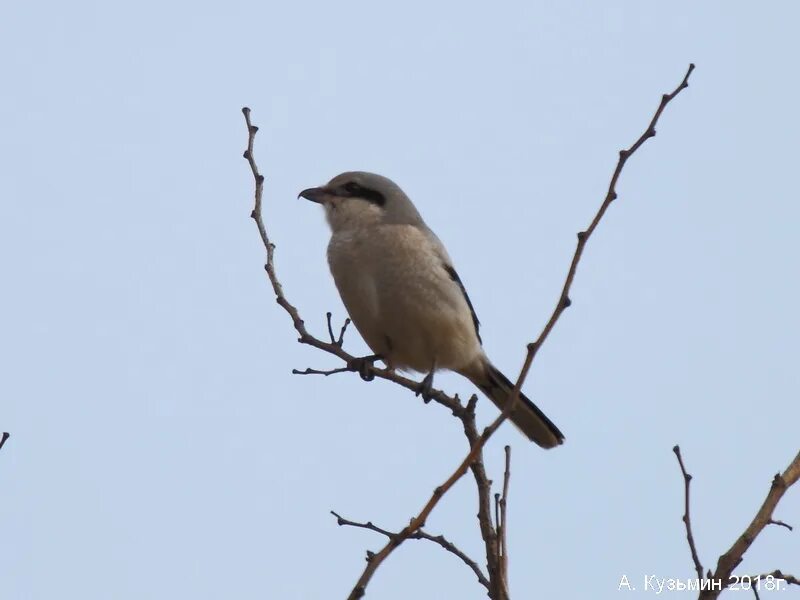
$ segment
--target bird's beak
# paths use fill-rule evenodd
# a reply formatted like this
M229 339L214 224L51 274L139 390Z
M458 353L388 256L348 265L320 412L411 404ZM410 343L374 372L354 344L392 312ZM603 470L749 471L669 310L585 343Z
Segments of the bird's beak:
M304 198L313 202L319 203L323 203L324 199L329 195L329 190L324 187L315 187L313 188L309 188L304 190L299 193L298 198Z

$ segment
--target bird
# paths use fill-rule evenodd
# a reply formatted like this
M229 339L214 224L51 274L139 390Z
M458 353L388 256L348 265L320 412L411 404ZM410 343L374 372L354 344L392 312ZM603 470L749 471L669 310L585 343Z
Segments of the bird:
M502 411L510 399L515 385L488 359L482 345L479 321L467 291L444 245L427 225L411 200L396 183L384 176L362 171L350 171L335 176L327 184L302 190L297 196L322 205L331 231L327 257L333 279L352 322L374 354L361 359L361 369L380 359L391 370L415 371L426 374L416 393L427 399L432 390L434 373L438 370L450 370L467 378ZM563 444L564 436L551 420L526 396L522 393L508 417L527 438L545 449Z

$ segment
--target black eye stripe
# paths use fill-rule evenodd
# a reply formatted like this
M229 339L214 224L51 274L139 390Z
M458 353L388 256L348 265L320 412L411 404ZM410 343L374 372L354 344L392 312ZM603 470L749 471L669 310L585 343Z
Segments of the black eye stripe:
M355 182L347 182L342 188L342 189L347 197L357 197L382 207L386 201L385 197L378 191L366 188Z
M385 197L381 193L374 190L362 189L358 196L364 199L379 206L383 206L385 203Z

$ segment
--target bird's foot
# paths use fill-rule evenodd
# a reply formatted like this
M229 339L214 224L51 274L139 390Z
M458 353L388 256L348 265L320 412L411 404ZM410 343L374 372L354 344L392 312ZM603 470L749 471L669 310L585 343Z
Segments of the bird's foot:
M425 377L420 383L418 388L416 392L416 396L422 396L423 402L427 404L431 401L433 388L432 387L434 376L434 372L432 369Z
M374 362L377 360L383 360L382 355L370 355L365 357L355 358L348 361L347 366L348 370L358 373L362 380L367 381L372 381L375 376L373 371L374 367Z

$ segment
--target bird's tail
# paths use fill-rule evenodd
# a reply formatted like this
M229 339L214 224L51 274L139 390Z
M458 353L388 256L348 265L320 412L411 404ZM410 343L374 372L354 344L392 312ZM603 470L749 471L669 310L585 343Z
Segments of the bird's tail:
M509 417L516 427L532 441L544 448L552 448L563 443L564 437L562 433L544 413L530 400L524 394L520 393L519 398ZM507 377L485 359L482 364L480 369L476 369L464 374L502 411L512 394L514 386Z

